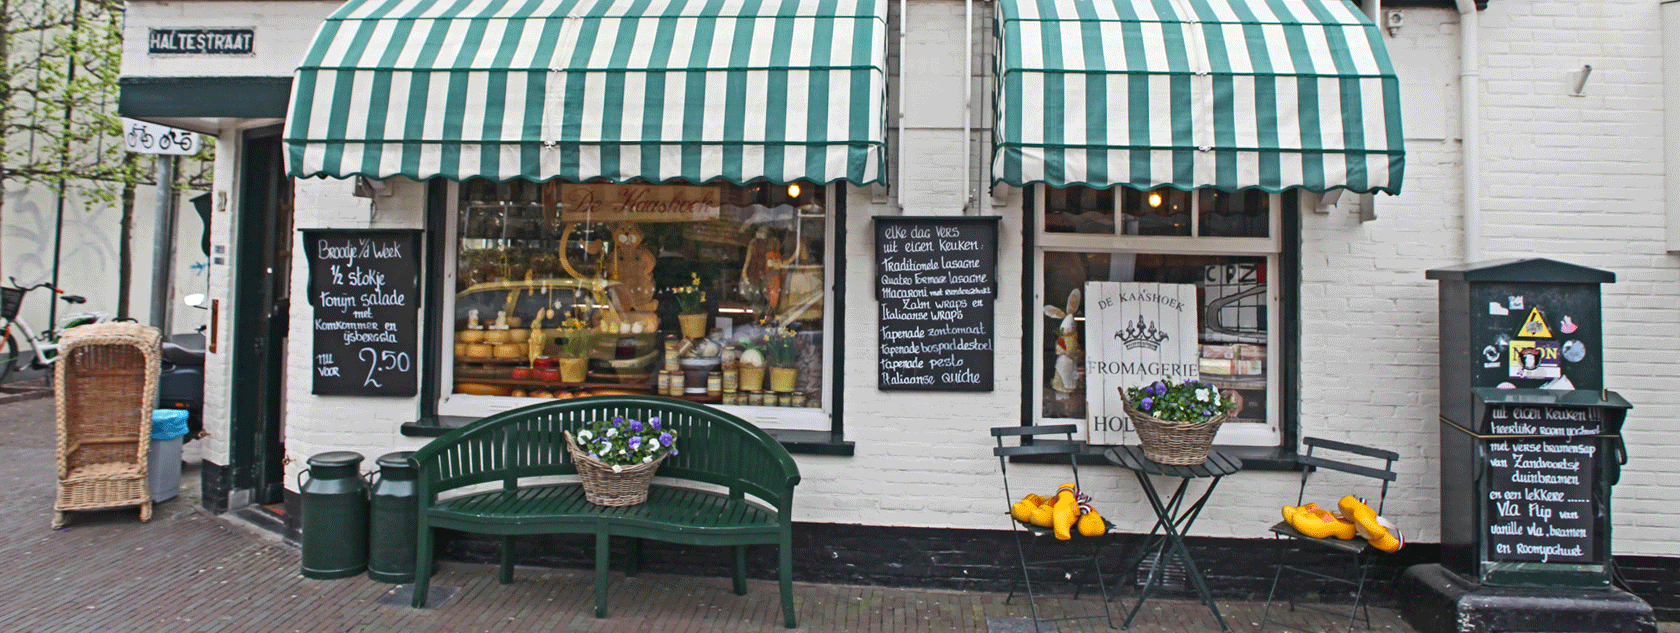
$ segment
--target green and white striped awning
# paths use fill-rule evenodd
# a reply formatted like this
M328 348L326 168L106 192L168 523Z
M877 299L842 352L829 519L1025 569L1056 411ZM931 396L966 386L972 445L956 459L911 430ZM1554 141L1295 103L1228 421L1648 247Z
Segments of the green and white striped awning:
M997 5L997 81L993 181L1019 186L1028 184L1110 186L1281 190L1290 189L1400 192L1404 163L1398 81L1377 27L1345 0L998 0Z
M324 23L296 73L285 135L289 173L294 176L525 179L687 181L845 181L861 185L884 181L885 0L350 0Z

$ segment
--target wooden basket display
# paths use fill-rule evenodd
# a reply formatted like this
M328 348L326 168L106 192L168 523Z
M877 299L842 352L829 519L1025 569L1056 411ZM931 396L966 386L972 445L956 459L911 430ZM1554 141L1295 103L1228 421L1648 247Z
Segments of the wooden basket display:
M1120 390L1124 410L1131 420L1137 432L1146 458L1161 464L1172 465L1197 465L1203 463L1220 426L1229 418L1229 413L1222 413L1203 423L1165 421L1134 408L1125 394L1123 386Z
M613 467L593 458L578 448L572 435L569 431L564 434L572 461L582 481L586 499L593 504L610 507L620 507L640 504L646 501L650 482L666 454L648 463L630 466L621 466L618 472L613 472Z

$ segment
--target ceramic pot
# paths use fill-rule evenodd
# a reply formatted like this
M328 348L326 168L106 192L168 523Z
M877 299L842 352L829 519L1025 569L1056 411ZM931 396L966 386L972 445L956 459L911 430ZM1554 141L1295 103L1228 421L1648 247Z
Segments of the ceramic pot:
M770 390L777 392L784 393L792 392L794 390L798 369L790 367L769 367Z

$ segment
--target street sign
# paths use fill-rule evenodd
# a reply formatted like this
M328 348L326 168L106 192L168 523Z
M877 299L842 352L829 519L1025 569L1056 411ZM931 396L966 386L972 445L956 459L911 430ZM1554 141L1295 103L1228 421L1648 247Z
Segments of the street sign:
M198 133L126 118L122 118L123 134L126 149L131 152L148 154L187 155L195 154L200 149L200 139Z

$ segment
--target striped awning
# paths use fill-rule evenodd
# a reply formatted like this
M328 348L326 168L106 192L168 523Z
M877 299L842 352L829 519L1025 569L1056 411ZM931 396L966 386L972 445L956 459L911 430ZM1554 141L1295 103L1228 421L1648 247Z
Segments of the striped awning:
M1027 184L1154 187L1281 190L1290 189L1400 192L1404 163L1398 81L1377 27L1345 0L1000 0L997 4L997 81L993 181L1019 186Z
M323 24L295 76L285 135L289 173L294 176L525 179L687 181L845 181L861 185L884 181L885 0L350 0Z

